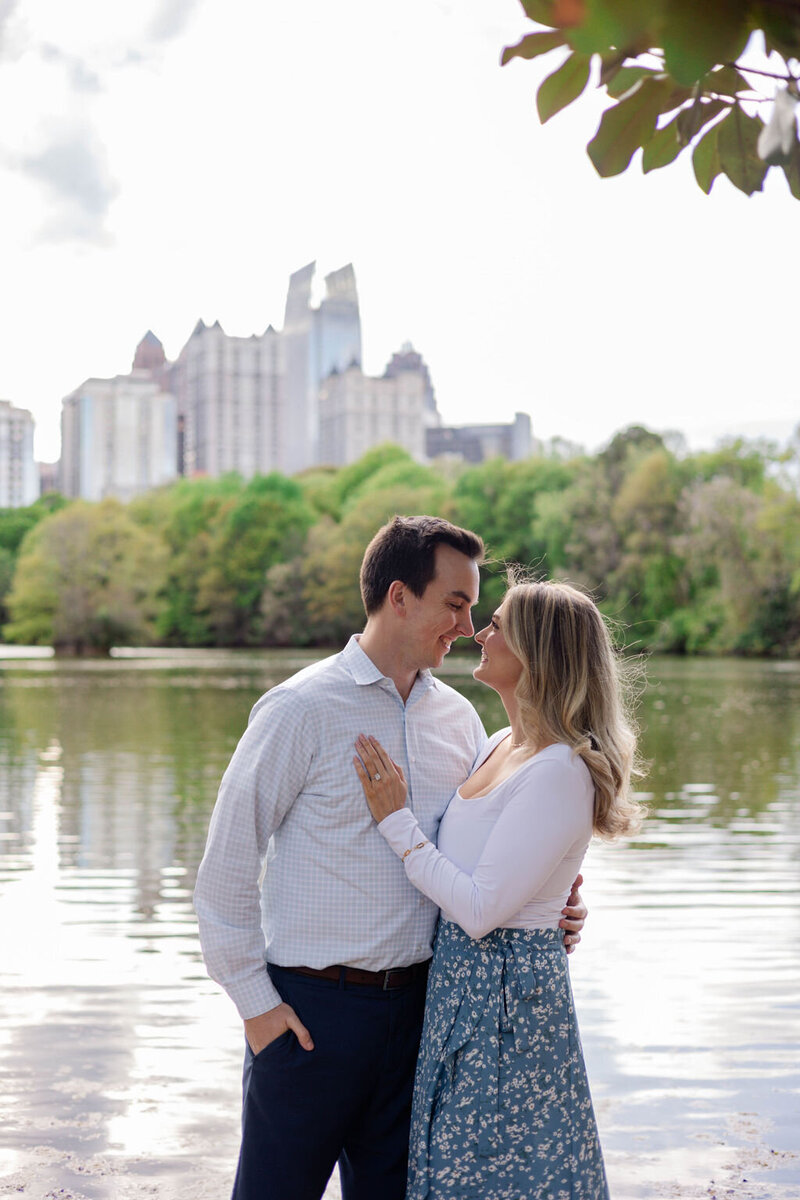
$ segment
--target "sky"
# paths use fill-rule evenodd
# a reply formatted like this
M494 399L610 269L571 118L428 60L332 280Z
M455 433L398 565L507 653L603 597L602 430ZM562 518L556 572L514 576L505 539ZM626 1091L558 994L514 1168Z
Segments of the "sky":
M538 438L563 437L593 450L630 423L685 433L691 445L707 445L725 435L784 437L800 422L797 301L800 207L774 170L761 194L748 199L721 178L708 198L695 186L687 153L671 168L643 177L636 161L622 177L600 181L584 151L603 106L596 88L542 127L535 112L535 86L561 60L556 56L499 67L501 50L532 28L517 0L409 0L389 7L370 0L307 0L259 5L244 0L0 0L0 397L34 412L38 458L58 457L60 400L87 378L125 373L141 335L152 328L174 359L200 317L240 336L281 326L288 274L315 258L321 274L352 261L359 285L365 371L379 375L393 352L409 339L427 360L445 423L506 420L526 410Z

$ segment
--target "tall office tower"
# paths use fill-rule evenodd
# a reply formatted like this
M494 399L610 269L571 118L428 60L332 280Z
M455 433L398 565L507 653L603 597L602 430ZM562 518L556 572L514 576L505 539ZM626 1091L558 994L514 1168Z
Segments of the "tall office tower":
M132 365L132 371L148 371L152 377L159 377L164 373L168 366L163 345L160 340L151 330L148 330L137 345Z
M218 321L209 326L200 319L171 370L172 388L177 397L183 450L181 474L216 476L234 470L247 479L255 474L284 469L283 390L283 369L281 337L270 325L261 336L239 337L227 336Z
M38 475L34 459L33 445L34 422L31 412L16 407L6 400L0 402L0 508L19 507L33 503L39 495Z
M323 382L319 395L319 458L322 463L338 466L350 464L375 445L390 441L404 448L416 459L423 460L425 453L425 429L430 412L428 398L431 391L428 373L421 358L415 368L410 365L378 378L366 376L356 363L341 372L334 372Z
M114 497L126 502L141 493L174 480L177 474L176 419L176 398L150 376L149 369L137 369L130 374L109 379L89 379L63 400L61 417L62 441L60 484L64 495L92 500Z
M318 398L321 384L333 371L342 372L352 365L361 363L361 328L355 274L351 263L325 276L325 294L318 308L312 307L312 287L316 264L312 262L291 275L287 295L283 334L285 353L286 436L284 470L292 473L324 459L319 442Z
M441 418L436 405L435 395L428 367L420 353L415 350L410 342L404 342L399 351L394 353L385 370L385 377L396 377L405 372L415 372L421 375L425 383L424 404L424 423L427 428L441 425Z

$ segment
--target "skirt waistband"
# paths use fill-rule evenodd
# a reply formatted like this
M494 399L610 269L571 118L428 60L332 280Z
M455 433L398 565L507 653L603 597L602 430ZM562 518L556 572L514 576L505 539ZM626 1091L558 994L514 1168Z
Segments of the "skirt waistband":
M476 949L489 950L498 948L501 944L516 943L531 949L540 950L559 950L563 947L564 931L561 927L532 929L513 927L498 927L479 939L473 939L456 923L442 916L439 925L442 932L449 940L460 941Z

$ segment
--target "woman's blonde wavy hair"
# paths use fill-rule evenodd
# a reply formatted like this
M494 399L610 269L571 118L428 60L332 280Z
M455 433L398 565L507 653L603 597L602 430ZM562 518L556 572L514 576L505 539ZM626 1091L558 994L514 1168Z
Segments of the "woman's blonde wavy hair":
M509 571L509 587L502 604L502 628L507 643L524 667L515 691L525 742L534 745L556 742L568 744L586 762L595 786L594 832L608 838L636 831L645 810L632 796L632 777L642 774L636 754L637 731L625 700L629 691L624 663L615 649L604 617L590 597L570 584L554 581L526 581L513 569Z

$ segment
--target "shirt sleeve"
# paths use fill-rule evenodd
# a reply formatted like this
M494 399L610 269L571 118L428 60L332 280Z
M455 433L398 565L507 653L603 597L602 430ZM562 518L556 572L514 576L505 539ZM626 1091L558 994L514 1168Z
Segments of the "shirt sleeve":
M261 918L261 874L270 839L301 792L313 756L315 740L310 729L310 719L300 698L292 690L276 688L261 698L252 711L248 725L223 776L212 817L204 856L199 868L194 897L202 951L209 975L227 991L243 1019L264 1013L282 1002L265 968L265 943Z
M475 940L507 922L536 894L574 843L588 833L584 783L574 766L550 759L528 763L507 782L511 795L493 828L472 874L460 869L430 842L406 855L404 862L408 879L453 919ZM377 827L394 851L401 856L425 838L411 811L405 808L389 815Z

